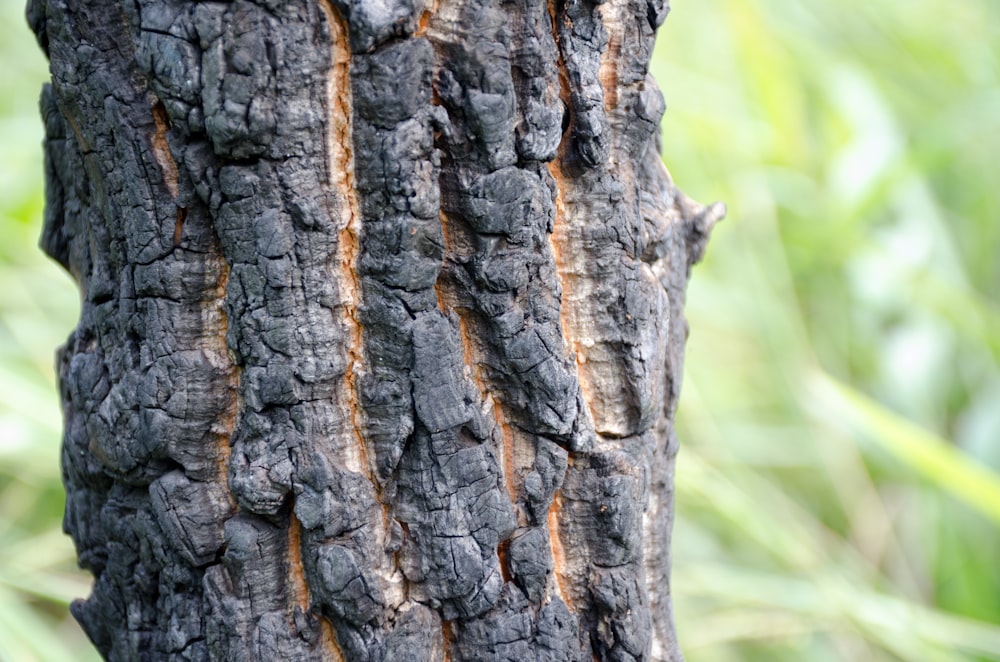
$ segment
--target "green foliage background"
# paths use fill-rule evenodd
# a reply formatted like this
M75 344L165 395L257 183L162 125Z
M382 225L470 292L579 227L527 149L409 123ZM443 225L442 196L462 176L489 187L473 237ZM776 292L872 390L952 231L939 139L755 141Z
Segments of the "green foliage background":
M1000 261L1000 4L993 0L848 0L798 3L775 0L678 0L662 32L654 69L670 105L664 124L664 155L679 185L695 199L727 201L730 217L718 227L704 263L695 269L688 302L691 333L681 410L673 589L679 628L688 662L874 660L944 661L1000 660ZM63 502L59 472L60 417L52 366L53 349L65 339L78 313L77 294L69 278L35 249L42 212L41 126L35 101L47 67L24 23L19 0L4 0L0 13L0 298L0 660L64 660L96 657L66 611L66 603L89 592L89 578L75 569L72 544L60 531Z

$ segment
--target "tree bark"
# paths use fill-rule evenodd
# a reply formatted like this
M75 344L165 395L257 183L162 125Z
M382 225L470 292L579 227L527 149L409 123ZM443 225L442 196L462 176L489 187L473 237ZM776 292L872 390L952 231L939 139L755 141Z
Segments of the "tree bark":
M675 190L659 158L657 132L664 101L647 70L655 32L668 10L663 0L240 0L198 3L185 0L30 0L28 18L50 58L52 78L40 102L46 126L47 202L42 247L76 277L84 297L80 322L58 357L65 422L66 528L95 581L92 595L71 608L101 653L110 660L681 660L671 618L668 574L675 440L673 429L686 327L682 314L686 279L722 209L698 207Z

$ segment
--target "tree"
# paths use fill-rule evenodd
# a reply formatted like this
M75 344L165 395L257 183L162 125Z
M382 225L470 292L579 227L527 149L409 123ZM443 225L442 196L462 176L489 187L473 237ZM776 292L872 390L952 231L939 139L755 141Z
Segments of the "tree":
M109 659L584 660L680 660L670 609L668 574L675 438L672 430L686 329L682 314L685 280L722 208L697 206L675 190L659 158L657 127L665 104L647 69L655 33L669 8L658 0L450 0L186 1L30 0L27 16L51 62L52 84L43 90L48 200L42 246L77 278L83 297L81 320L58 357L65 426L66 528L95 579L93 594L71 608L100 651Z

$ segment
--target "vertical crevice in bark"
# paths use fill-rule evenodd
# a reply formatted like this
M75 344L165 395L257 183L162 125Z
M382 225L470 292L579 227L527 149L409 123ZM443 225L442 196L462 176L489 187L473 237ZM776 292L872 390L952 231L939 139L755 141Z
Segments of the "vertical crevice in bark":
M547 163L553 189L553 225L548 237L551 250L556 278L559 284L559 302L560 308L559 327L564 346L572 358L580 391L580 415L583 419L585 429L592 430L593 424L587 398L587 384L578 368L581 355L577 346L576 335L570 326L568 301L572 296L570 284L564 274L567 268L561 253L561 245L557 238L563 230L566 219L562 192L566 185L561 179L558 155L567 149L569 132L573 124L573 108L570 90L570 79L560 44L559 22L565 19L557 7L556 0L547 0L546 7L553 43L556 47L556 58L558 95L563 107L564 115L558 149L555 157ZM556 488L546 516L546 522L550 540L555 586L572 613L580 613L582 606L578 602L574 583L570 577L571 571L562 542L560 521L561 505L561 492Z
M161 101L157 100L152 107L152 114L155 126L155 131L151 137L151 144L153 155L160 167L163 178L163 182L172 197L177 198L179 192L178 185L178 169L167 141L167 132L170 127L169 117Z
M561 496L557 490L548 511L546 523L550 540L550 548L553 560L553 574L555 581L555 587L561 599L565 602L571 613L578 613L580 610L574 598L564 586L570 583L568 576L566 558L562 543L560 531L560 522Z
M301 555L302 539L302 525L293 512L289 517L288 542L289 575L288 580L289 584L292 588L291 592L294 603L303 613L308 612L310 607L310 596Z
M611 113L617 109L619 98L619 80L618 69L621 63L621 48L626 28L620 15L620 11L628 8L626 3L618 2L606 2L599 7L601 22L607 34L607 43L603 46L600 60L600 64L597 75L604 93L604 109L606 113Z
M577 381L580 385L581 397L584 407L582 413L587 429L593 429L593 416L590 403L595 401L589 382L589 374L582 364L587 363L584 347L588 340L580 328L575 309L588 295L577 293L575 272L567 255L574 255L574 250L580 250L565 236L568 232L569 215L565 209L564 192L571 186L562 172L559 158L548 163L548 169L553 182L554 192L554 215L553 230L549 237L555 270L560 286L560 330L565 346L573 358Z
M351 429L357 444L357 458L346 457L346 466L353 471L364 474L378 491L378 483L374 477L374 466L370 460L366 440L361 432L365 427L363 420L364 411L358 399L358 388L355 382L356 376L364 371L362 329L357 315L361 302L361 285L358 273L360 253L361 217L354 176L355 162L353 151L350 63L351 59L346 22L328 0L321 0L321 5L329 23L331 35L331 68L328 74L328 133L327 148L329 156L328 181L340 203L339 207L341 228L338 234L339 264L335 264L335 274L346 300L344 307L344 324L348 330L348 361L345 372L344 416L352 422Z

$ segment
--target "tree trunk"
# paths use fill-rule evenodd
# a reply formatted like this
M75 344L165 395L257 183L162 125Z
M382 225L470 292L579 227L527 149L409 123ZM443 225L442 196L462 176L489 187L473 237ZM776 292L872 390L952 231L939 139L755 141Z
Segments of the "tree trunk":
M655 32L668 8L657 0L358 0L193 2L186 0L31 0L28 17L51 61L52 85L45 88L47 207L42 245L80 282L82 318L58 358L65 424L66 527L95 582L92 595L72 610L100 651L111 660L681 660L671 618L668 580L675 412L686 329L682 309L686 279L721 208L700 208L675 191L659 159L656 129L665 104L647 69Z

